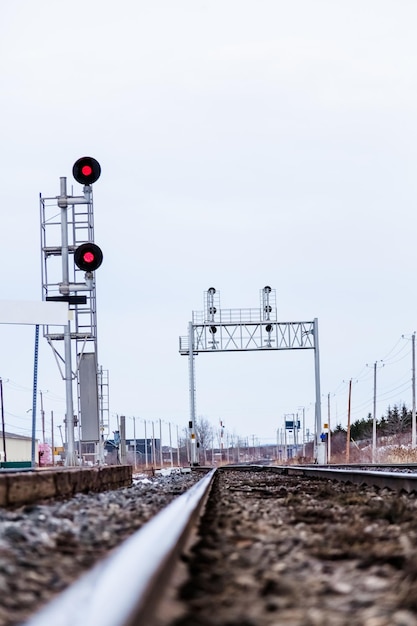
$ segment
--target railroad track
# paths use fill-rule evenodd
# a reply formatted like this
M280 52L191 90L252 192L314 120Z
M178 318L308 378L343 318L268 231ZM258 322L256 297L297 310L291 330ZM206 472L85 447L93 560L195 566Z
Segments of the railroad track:
M180 496L112 554L28 622L26 626L67 626L80 623L101 626L218 626L265 626L282 623L291 626L332 625L417 626L417 526L414 522L417 511L417 474L381 471L291 466L283 468L247 467L212 471L186 493Z

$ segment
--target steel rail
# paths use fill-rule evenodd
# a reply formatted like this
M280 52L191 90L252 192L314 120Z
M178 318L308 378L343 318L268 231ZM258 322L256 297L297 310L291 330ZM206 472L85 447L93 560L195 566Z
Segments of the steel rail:
M298 466L289 466L285 468L278 468L284 473L309 476L354 483L360 485L371 485L381 488L387 488L398 491L417 492L417 473L386 472L350 469L317 468Z
M343 469L326 466L299 466L295 465L287 466L266 466L258 464L244 465L227 466L231 469L244 471L252 469L258 471L265 470L288 475L309 476L345 482L350 482L354 484L363 485L375 486L379 488L388 488L397 491L404 491L410 493L417 492L417 472L394 472L361 470L356 467L350 468L346 466ZM394 465L398 469L400 465Z
M160 598L160 593L174 566L176 560L190 533L208 495L216 470L212 470L190 489L177 498L106 558L26 622L26 626L71 626L82 624L89 626L130 626L149 623L154 614Z

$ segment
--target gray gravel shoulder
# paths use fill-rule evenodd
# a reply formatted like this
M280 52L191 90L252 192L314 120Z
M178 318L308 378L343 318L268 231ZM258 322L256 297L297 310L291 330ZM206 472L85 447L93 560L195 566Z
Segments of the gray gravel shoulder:
M14 510L0 509L0 626L9 626L22 623L32 614L137 530L176 497L185 491L202 477L197 473L150 477L138 476L131 487L99 493L78 494L71 499L23 506Z

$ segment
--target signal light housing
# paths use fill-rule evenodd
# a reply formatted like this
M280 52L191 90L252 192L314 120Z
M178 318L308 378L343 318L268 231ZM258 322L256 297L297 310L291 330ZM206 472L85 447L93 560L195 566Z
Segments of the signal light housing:
M101 172L101 167L98 161L91 157L83 157L78 159L73 166L73 175L76 181L82 184L86 185L90 185L97 181L100 176Z
M80 245L74 252L74 261L78 268L88 272L92 272L96 270L101 264L103 260L103 254L100 248L96 244L89 242Z

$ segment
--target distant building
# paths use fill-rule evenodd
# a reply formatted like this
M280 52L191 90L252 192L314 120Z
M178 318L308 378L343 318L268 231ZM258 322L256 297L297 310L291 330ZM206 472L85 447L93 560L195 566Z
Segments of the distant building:
M6 450L6 458L7 462L30 462L32 457L32 438L14 433L6 432L3 440L3 432L0 430L0 458L1 462L5 462L4 445ZM38 441L35 439L35 459L38 463Z
M150 464L159 462L160 458L160 439L144 438L137 438L136 443L137 463L144 463L146 458ZM108 454L117 456L119 452L119 445L121 444L112 439L105 440L104 446L105 452ZM134 456L135 446L135 439L131 438L126 439L126 451Z

